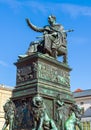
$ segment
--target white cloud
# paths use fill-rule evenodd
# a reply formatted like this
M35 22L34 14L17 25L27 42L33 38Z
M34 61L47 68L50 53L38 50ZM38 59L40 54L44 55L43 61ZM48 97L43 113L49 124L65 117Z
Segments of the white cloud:
M6 67L8 67L8 64L1 60L0 61L0 65Z
M22 1L16 0L0 0L0 3L8 4L11 8L15 9L16 7L18 10L18 7L24 7L26 6L31 8L33 12L37 12L40 11L45 14L49 12L53 12L51 13L57 12L61 12L68 13L70 16L75 17L80 16L78 15L91 16L91 7L86 6L82 6L74 4L66 3L61 3L61 2L59 3L55 2L57 3L51 2L41 2L32 0L30 1L28 0L24 1L20 0Z
M91 16L91 7L86 6L82 6L71 4L62 4L61 6L63 11L70 14L72 17L77 17L78 15Z
M44 13L49 12L54 12L52 13L57 12L61 12L68 13L70 16L75 17L79 16L80 15L87 16L91 16L91 7L86 6L82 6L73 4L69 4L65 3L66 4L60 3L55 3L51 2L41 3L34 1L30 0L32 1L26 2L25 1L25 5L30 6L30 9L32 7L36 12L36 9Z

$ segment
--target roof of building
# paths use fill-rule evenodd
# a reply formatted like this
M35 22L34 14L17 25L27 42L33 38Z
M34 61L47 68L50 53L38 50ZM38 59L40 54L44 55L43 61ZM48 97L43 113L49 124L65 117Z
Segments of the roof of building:
M75 92L82 92L83 90L79 88L74 91Z
M3 84L0 84L0 89L5 90L7 90L12 91L13 87L7 86Z
M87 90L78 91L74 91L73 94L74 98L86 97L91 96L91 89L87 89Z

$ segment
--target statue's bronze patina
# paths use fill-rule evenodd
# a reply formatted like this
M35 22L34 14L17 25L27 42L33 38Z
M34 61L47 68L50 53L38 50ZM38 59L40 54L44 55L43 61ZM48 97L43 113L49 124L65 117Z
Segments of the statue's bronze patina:
M30 28L37 32L42 32L43 34L44 35L37 38L42 38L41 40L37 41L31 42L30 46L26 54L26 55L21 56L21 55L19 56L20 58L24 56L31 55L32 52L37 52L35 51L41 52L45 54L49 54L51 56L55 58L57 58L57 56L61 56L62 54L63 58L63 62L66 63L67 63L67 41L66 36L67 38L67 32L70 32L74 30L64 30L64 28L61 24L57 24L56 21L56 17L54 15L50 15L48 18L48 21L49 25L47 25L42 28L37 27L30 22L28 18L26 20L27 23Z
M11 99L9 99L5 104L3 107L4 108L5 116L5 122L3 127L2 130L6 130L6 129L9 124L9 130L13 130L14 126L15 112L15 105Z
M48 130L58 130L53 120L49 118L49 117L46 111L46 106L45 106L43 98L39 95L37 95L33 97L32 102L31 111L33 115L33 127L35 127L31 130L43 130L41 129Z
M58 94L56 102L56 115L55 115L58 129L63 130L64 130L64 125L67 115L68 117L67 110L68 109L64 101L63 100L62 98L61 100L61 96L62 95Z
M9 101L8 100L4 106L5 116L5 123L2 129L3 130L5 130L8 125L9 125L9 130L76 130L76 126L78 126L79 130L82 130L81 123L81 108L77 105L76 105L71 91L70 90L70 73L71 69L67 63L67 32L70 32L74 30L64 30L64 28L61 24L57 24L56 21L56 17L52 15L48 16L48 21L49 25L47 25L41 28L37 27L30 22L29 19L25 19L29 27L34 30L34 31L43 33L43 35L37 38L41 38L40 40L31 42L31 43L25 55L19 55L19 59L18 60L15 64L17 68L16 81L16 86L12 93L12 97ZM61 62L56 59L59 56L63 56L63 62Z
M78 126L79 130L82 130L81 119L82 111L81 107L76 104L73 103L70 108L69 115L68 119L65 121L65 130L76 130L76 126Z

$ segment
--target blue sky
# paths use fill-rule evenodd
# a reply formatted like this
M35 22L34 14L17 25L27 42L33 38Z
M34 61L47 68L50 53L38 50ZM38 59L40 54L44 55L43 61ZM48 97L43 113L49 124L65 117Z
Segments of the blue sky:
M71 0L21 0L0 0L0 52L0 84L4 84L8 86L15 86L16 84L16 68L13 63L17 61L18 57L18 55L23 54L26 52L30 42L35 40L36 38L34 37L42 35L39 33L35 32L28 27L25 21L25 17L31 19L32 23L36 25L41 27L48 24L47 21L47 17L51 14L55 15L57 19L57 23L61 23L64 27L66 29L74 29L75 31L71 33L68 33L68 62L71 68L73 69L70 74L71 80L71 90L73 91L78 88L85 89L90 89L91 87L91 57L90 59L91 53L91 1L89 0L75 0L77 1Z

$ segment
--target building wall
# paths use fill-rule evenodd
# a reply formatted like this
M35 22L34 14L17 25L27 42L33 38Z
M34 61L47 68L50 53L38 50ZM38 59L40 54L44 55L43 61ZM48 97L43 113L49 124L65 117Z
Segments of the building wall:
M74 92L73 95L76 102L82 109L83 107L83 114L81 119L82 125L82 130L91 130L91 89L89 90L84 90L80 92ZM76 130L78 130L77 128Z
M91 123L91 96L90 96L88 97L75 98L76 103L82 108L84 108L84 114L83 112L84 116L85 116L87 117L82 117L82 121L86 122L84 121L90 121Z
M4 115L3 106L6 102L8 98L9 99L12 95L12 89L8 88L3 85L0 85L0 130L2 130L3 125L5 120L4 119Z
M75 98L76 103L82 107L84 107L85 112L90 106L91 108L91 96L89 97L85 97L79 98Z

